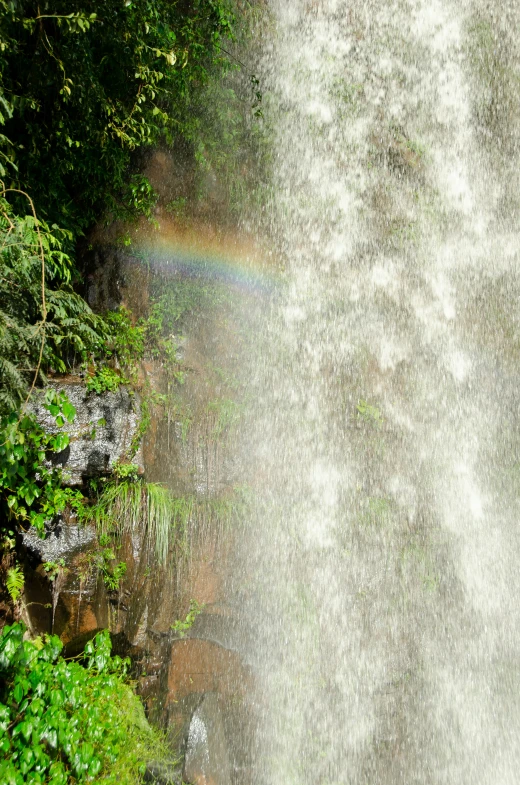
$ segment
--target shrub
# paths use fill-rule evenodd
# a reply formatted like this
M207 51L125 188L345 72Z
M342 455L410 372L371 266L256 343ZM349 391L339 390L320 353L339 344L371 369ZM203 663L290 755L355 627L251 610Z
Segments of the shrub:
M150 727L145 718L142 705L126 679L127 662L111 655L111 644L108 632L100 632L85 646L84 663L69 661L60 656L62 645L57 636L29 641L23 640L25 629L21 623L5 627L0 638L0 782L6 785L68 785L101 781L107 785L133 785L141 781L147 759L164 757L166 748L161 734Z

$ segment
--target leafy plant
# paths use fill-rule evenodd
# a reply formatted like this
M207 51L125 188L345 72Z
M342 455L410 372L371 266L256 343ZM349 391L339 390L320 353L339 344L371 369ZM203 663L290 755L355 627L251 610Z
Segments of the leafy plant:
M122 561L114 564L116 557L115 552L110 548L106 548L93 557L101 572L105 586L110 591L118 591L120 587L120 583L126 573L127 569L126 563Z
M356 407L357 417L366 423L380 427L383 425L383 418L379 409L379 408L368 403L364 400L360 399Z
M143 174L133 174L128 182L123 186L121 198L123 204L129 208L130 216L136 214L151 218L153 210L157 202L158 197L148 179Z
M107 345L103 356L115 358L122 367L126 369L130 376L132 371L136 363L143 358L145 350L146 330L145 320L134 321L131 311L123 306L116 310L108 312L104 317L109 336Z
M177 197L177 198L170 200L167 204L165 208L167 212L175 216L179 219L184 220L186 219L187 209L187 197Z
M130 381L108 366L102 366L97 368L95 374L86 378L86 388L88 392L94 392L99 395L105 392L116 392L122 384L126 384Z
M62 644L56 635L32 641L24 640L25 627L18 623L4 628L0 640L0 781L7 784L22 785L71 785L75 783L102 782L108 785L133 785L140 781L147 760L162 758L166 752L164 738L147 724L140 701L126 681L128 662L112 656L109 632L100 632L85 647L83 665L78 662L64 660L60 655Z
M38 213L78 235L92 225L106 208L118 217L136 211L149 216L155 198L142 174L127 178L133 151L179 136L191 138L198 128L193 111L193 97L209 79L210 73L227 71L229 60L221 48L222 40L233 36L234 16L227 0L198 0L181 4L163 0L144 0L140 3L117 0L90 0L87 8L76 0L67 6L64 14L45 12L45 5L0 0L0 37L2 44L0 63L0 123L4 126L0 141L1 167L25 190L32 189Z
M103 489L94 505L83 512L84 517L96 525L100 537L114 536L119 538L127 531L131 532L138 525L143 527L148 545L153 549L160 564L164 565L168 562L168 558L176 530L184 527L192 511L193 498L176 498L162 485L155 483L133 482L123 481L115 483L110 483Z
M79 492L61 486L61 470L49 467L45 460L48 453L61 453L69 444L69 434L59 430L54 434L48 433L39 425L34 414L21 414L12 413L0 420L0 502L4 507L7 516L22 525L34 526L40 536L44 536L45 522L63 511L68 504L77 509L82 505L83 497ZM61 428L66 421L72 422L75 416L75 410L65 394L50 388L43 395L44 407L54 416L57 427Z
M12 601L15 605L17 603L19 598L23 591L25 581L23 572L20 567L16 566L7 571L6 587Z
M44 562L42 566L46 574L48 579L53 582L57 579L59 575L68 572L63 558L59 558L56 562L52 561Z
M139 471L139 467L137 464L125 463L117 463L113 469L113 473L118 479L122 480L133 481L137 480Z
M179 634L179 637L183 638L187 631L191 629L196 619L203 610L205 606L203 604L199 604L196 600L192 599L190 601L189 611L184 620L177 620L171 625L171 629Z
M213 437L220 438L226 431L230 431L238 422L243 413L244 405L228 398L223 398L208 403L208 411L216 413L216 421L213 430Z
M105 584L109 590L114 591L114 590L118 591L120 587L120 583L127 571L127 566L125 562L121 561L110 570L104 573L103 577Z

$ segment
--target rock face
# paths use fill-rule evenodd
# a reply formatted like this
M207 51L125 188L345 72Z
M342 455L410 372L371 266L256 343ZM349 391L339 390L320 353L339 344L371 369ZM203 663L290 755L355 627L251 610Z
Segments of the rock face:
M144 525L138 522L113 544L116 562L124 562L126 571L117 589L109 589L104 581L103 545L92 526L81 527L70 512L49 524L45 541L29 533L24 536L26 551L26 598L30 623L35 634L53 632L65 643L67 656L75 656L98 629L110 628L114 653L132 657L139 691L152 721L165 727L176 755L188 750L185 780L198 785L250 785L248 756L240 756L232 740L244 733L251 712L244 709L253 678L238 656L232 609L226 605L225 588L228 558L234 547L234 530L230 525L236 487L241 484L240 468L234 459L234 425L241 408L234 400L238 382L233 375L236 335L227 313L213 308L210 315L187 317L174 337L182 382L174 383L168 379L162 363L148 358L140 363L138 382L143 390L153 390L169 404L149 403L151 422L141 451L130 458L131 446L139 434L140 398L123 387L114 393L88 394L80 377L66 377L50 383L59 392L65 392L77 411L75 421L61 429L69 433L70 444L61 454L52 456L53 464L63 467L64 483L85 490L89 478L109 475L117 461L146 466L146 481L165 485L183 510L191 499L194 509L186 519L172 520L173 536L169 563L161 568ZM95 257L88 280L90 305L100 311L123 304L137 317L147 316L149 267L111 249ZM178 766L150 762L144 781L161 785L183 782ZM205 607L185 639L180 640L172 630L174 621L185 619L192 599ZM54 420L36 400L32 409L47 432L57 432Z
M172 704L194 693L203 694L209 692L216 692L226 697L238 697L243 694L249 680L246 672L237 654L209 641L194 639L178 640L173 644L168 675L168 695Z
M41 562L56 562L60 559L68 560L76 553L85 551L96 539L95 527L75 523L60 516L59 520L47 531L45 540L38 536L32 528L23 534L23 542L26 549Z
M61 430L67 432L70 438L69 446L60 453L53 455L51 459L53 465L63 467L64 485L79 486L88 478L109 473L118 461L128 461L132 442L138 431L140 415L140 400L138 394L131 394L123 385L115 392L106 392L99 395L87 392L84 384L69 377L51 384L58 392L65 392L76 409L76 417L73 423L67 423ZM53 418L36 400L32 407L40 423L50 433L59 431ZM139 451L131 460L142 468L142 459Z

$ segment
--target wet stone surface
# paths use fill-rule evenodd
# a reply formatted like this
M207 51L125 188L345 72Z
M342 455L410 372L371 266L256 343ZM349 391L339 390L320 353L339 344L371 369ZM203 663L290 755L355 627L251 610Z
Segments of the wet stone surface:
M217 694L209 693L204 696L192 717L189 728L184 767L184 781L204 785L231 785L231 779L230 764L224 727Z
M62 429L58 429L54 419L37 400L33 405L33 410L42 426L50 433L60 430L69 434L70 442L67 448L61 452L53 455L51 459L53 465L62 467L64 484L71 486L81 485L85 479L109 473L117 462L130 458L132 441L139 427L139 418L140 400L138 394L131 394L124 386L115 392L107 392L99 395L87 392L83 383L64 381L50 385L59 392L65 392L76 410L76 416L73 423L66 423ZM139 451L130 460L142 468L142 459Z
M95 527L76 524L66 521L61 517L51 529L47 531L45 539L40 538L35 530L31 529L23 534L23 543L28 552L33 556L37 557L42 562L56 562L61 558L66 559L75 553L83 550L95 541L96 537Z

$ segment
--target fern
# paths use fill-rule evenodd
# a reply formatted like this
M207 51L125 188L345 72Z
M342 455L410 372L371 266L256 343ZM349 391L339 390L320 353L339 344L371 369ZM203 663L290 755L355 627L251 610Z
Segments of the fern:
M24 576L22 571L18 566L7 570L6 588L11 598L12 602L16 604L23 591L24 585Z
M105 322L91 311L88 305L70 286L71 260L61 249L65 233L53 225L52 232L44 222L36 223L33 216L17 217L5 199L0 199L0 416L16 408L25 397L38 368L38 382L45 382L45 373L50 368L64 372L79 359L84 359L88 353L101 349L107 333ZM40 239L45 257L45 308L42 301L42 260L40 254Z

